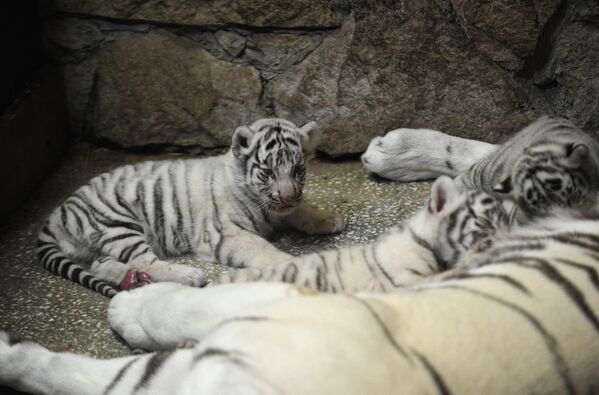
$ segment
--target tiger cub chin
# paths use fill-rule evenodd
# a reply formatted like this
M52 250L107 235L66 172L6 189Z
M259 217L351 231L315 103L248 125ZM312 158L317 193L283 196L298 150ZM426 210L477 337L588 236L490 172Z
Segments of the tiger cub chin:
M312 121L300 127L288 121L274 118L258 120L249 126L240 126L233 133L231 151L220 156L207 158L148 162L124 166L96 177L73 193L52 213L40 232L38 243L38 256L45 267L54 273L111 297L120 289L127 289L152 281L172 281L197 287L206 283L203 272L196 268L167 262L168 257L190 253L196 254L202 260L234 267L261 268L267 263L290 260L291 256L277 249L263 238L278 226L290 227L311 234L327 234L343 231L345 220L332 212L320 210L305 204L302 198L305 175L306 155L312 152L317 142L316 124Z
M360 291L385 292L423 280L454 265L475 245L484 238L491 238L497 230L507 228L508 216L500 201L483 192L460 192L452 179L444 176L437 179L432 186L430 197L424 207L404 225L396 226L370 244L314 253L271 264L262 269L243 269L222 274L211 285L259 280L292 283L327 292L344 292L351 293Z

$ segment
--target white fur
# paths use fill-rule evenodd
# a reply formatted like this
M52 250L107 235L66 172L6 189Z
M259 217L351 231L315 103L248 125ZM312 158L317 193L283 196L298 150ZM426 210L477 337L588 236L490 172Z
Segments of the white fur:
M456 176L495 150L498 146L479 141L452 136L439 131L427 129L413 129L401 128L390 131L384 137L377 137L372 140L362 158L362 163L366 169L384 178L404 182L436 178L441 175ZM449 162L451 167L447 167Z

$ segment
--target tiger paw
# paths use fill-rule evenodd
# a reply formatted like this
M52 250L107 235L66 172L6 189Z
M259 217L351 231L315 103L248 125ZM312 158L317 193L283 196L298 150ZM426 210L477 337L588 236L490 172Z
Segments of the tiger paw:
M311 221L305 224L304 231L308 234L314 235L333 234L338 233L344 230L346 226L346 222L343 217L336 213L331 211L327 211L321 210L319 214L318 218L315 218Z
M140 287L152 283L151 277L148 273L139 271L136 269L129 269L119 284L119 288L122 290L128 290Z
M201 269L181 264L164 262L159 262L146 266L145 271L149 273L153 281L160 282L173 282L194 287L201 287L207 284L207 280L205 274Z
M212 286L231 283L250 282L257 281L262 278L262 272L260 269L250 268L243 268L241 269L233 270L231 269L228 271L219 275L210 283L207 285Z

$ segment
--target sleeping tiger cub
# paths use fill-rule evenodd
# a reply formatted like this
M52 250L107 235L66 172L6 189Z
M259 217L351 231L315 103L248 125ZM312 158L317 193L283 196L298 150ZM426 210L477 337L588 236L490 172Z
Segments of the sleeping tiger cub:
M113 328L133 347L164 351L109 360L97 360L86 356L52 352L32 342L16 342L5 333L0 333L0 382L37 394L223 394L487 394L595 394L599 389L599 280L599 201L585 209L553 207L548 215L494 234L492 245L474 253L476 264L459 266L427 281L391 293L323 294L295 285L279 283L241 283L198 289L171 283L160 283L118 294L109 305L109 320ZM174 349L183 343L188 348Z
M258 281L274 281L292 283L325 292L388 292L422 280L451 267L474 245L481 239L491 237L497 231L507 228L508 217L500 201L483 192L460 193L452 179L440 176L431 187L431 195L423 208L405 224L394 227L370 244L319 252L293 258L284 262L270 264L262 269L241 269L221 274L211 285L235 282Z
M116 284L126 288L148 281L171 281L198 286L206 283L202 270L185 265L168 263L166 259L175 255L194 253L203 261L220 263L233 267L260 267L269 262L286 261L292 256L277 249L263 238L278 226L287 226L312 234L327 234L344 230L344 220L336 214L311 207L303 202L302 194L305 177L305 155L313 150L317 138L314 121L300 127L282 119L261 119L249 126L240 126L234 131L231 150L223 155L211 158L150 162L124 166L96 177L69 197L50 216L39 235L38 254L44 266L54 273L111 297L117 293Z
M590 196L599 190L599 142L565 119L542 117L518 133L504 144L500 146L452 136L437 131L424 129L398 129L372 140L361 160L367 169L383 177L400 181L409 181L436 177L440 175L454 176L461 189L482 190L499 198L512 198L527 216L539 215L553 206L569 207L575 205L584 205L591 200ZM515 192L511 186L515 184L520 186Z

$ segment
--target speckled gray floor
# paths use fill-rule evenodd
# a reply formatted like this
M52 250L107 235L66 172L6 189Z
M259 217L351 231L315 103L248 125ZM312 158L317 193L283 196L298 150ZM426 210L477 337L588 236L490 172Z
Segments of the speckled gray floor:
M70 193L93 176L127 163L158 158L165 159L173 156L142 156L79 145L72 148L52 175L46 179L25 204L0 229L0 326L55 350L70 349L76 352L104 358L130 354L130 350L118 340L108 327L105 316L108 299L75 284L57 277L46 271L38 262L34 251L37 231L51 210ZM363 169L358 161L336 162L313 160L308 168L308 180L305 191L306 198L317 206L335 209L344 215L348 222L348 228L341 234L328 237L309 237L296 233L275 234L275 244L294 255L321 249L367 242L392 225L408 218L421 207L430 187L429 183L390 183L374 179ZM192 257L183 257L177 261L200 265ZM214 275L220 270L217 265L204 268Z

